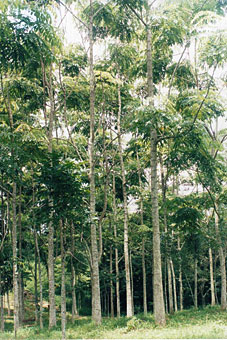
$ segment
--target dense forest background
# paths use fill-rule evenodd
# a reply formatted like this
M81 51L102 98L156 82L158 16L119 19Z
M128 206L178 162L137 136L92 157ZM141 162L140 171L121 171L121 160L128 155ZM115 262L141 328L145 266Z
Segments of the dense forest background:
M100 325L103 316L132 316L137 313L153 312L157 324L166 325L166 314L189 308L216 304L226 310L226 253L227 249L226 214L226 127L224 120L226 109L226 83L227 39L223 24L225 16L226 0L190 0L160 1L138 0L82 1L58 0L6 0L0 4L0 273L1 332L4 332L7 301L13 297L14 327L15 336L25 320L25 300L31 293L35 301L35 311L31 317L42 328L47 314L50 329L56 325L56 315L61 314L62 337L65 338L66 314L71 313L72 323L80 315L91 315L94 322ZM68 45L64 22L68 15L74 20L76 40L82 43Z

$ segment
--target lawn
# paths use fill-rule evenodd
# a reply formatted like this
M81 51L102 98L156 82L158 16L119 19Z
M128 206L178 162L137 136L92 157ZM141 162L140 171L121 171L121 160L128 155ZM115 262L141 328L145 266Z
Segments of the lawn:
M174 339L227 339L227 311L221 311L219 307L205 307L207 308L197 310L193 309L178 312L173 315L167 315L167 327L159 327L155 325L152 313L145 317L141 314L135 316L131 318L122 317L119 319L103 318L102 326L95 326L89 317L81 317L75 321L75 323L68 322L67 327L67 339ZM59 318L58 324L53 330L49 331L47 321L42 332L39 327L34 326L30 323L25 324L24 328L21 328L18 333L18 340L24 339L28 340L43 339L61 339L61 327ZM0 339L14 339L12 330L13 326L12 317L6 320L6 332L0 335Z

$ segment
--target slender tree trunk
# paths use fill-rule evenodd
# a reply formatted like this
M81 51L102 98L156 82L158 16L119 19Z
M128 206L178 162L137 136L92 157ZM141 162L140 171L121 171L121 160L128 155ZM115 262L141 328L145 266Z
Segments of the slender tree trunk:
M153 300L155 320L156 324L165 325L166 321L165 316L165 310L163 293L162 272L160 242L159 214L158 199L158 189L157 166L157 132L155 126L155 119L152 120L151 135L150 163L151 165L151 192L152 214L153 240ZM147 28L147 79L148 89L149 107L152 112L154 105L153 100L154 96L153 87L153 78L152 55L151 30L150 25Z
M54 265L54 237L53 214L53 200L52 193L50 193L49 198L49 203L50 211L48 227L48 270L49 292L49 330L56 325L56 317L55 294L55 288ZM55 108L54 97L54 93L52 81L53 73L51 64L49 74L49 81L47 78L44 62L41 63L42 66L44 89L47 89L49 97L50 106L48 127L47 125L47 121L46 108L44 104L44 116L46 124L46 128L48 141L48 150L50 158L52 159L53 145L53 131ZM51 165L52 167L52 160Z
M94 131L95 127L95 82L94 77L93 54L93 0L90 0L90 13L89 34L90 56L89 60L90 64L90 127L89 150L89 160L90 172L89 176L90 180L90 210L91 232L91 251L92 261L91 265L92 283L92 319L97 325L101 323L101 308L100 293L99 270L99 257L97 243L96 219L95 198L95 183L94 160L94 151L95 135Z
M168 303L167 288L167 259L165 259L165 263L164 278L164 294L165 310L167 314L168 312Z
M226 310L227 306L226 297L226 267L224 251L222 246L222 242L219 229L219 218L217 213L215 211L215 229L219 247L220 268L221 272L221 308L222 310ZM218 209L218 205L216 203L216 210Z
M168 289L169 305L169 313L172 314L173 314L174 310L173 312L173 295L172 280L171 271L170 260L171 259L167 258L167 267L168 283Z
M40 328L43 329L43 296L42 279L41 262L40 253L38 244L37 233L36 234L36 241L35 239L36 245L36 249L38 257L38 264L39 282L39 306L40 304L39 311L39 316Z
M113 288L113 277L112 279L113 271L113 252L112 245L110 245L110 299L111 315L112 319L114 316L114 304L113 291L114 293Z
M17 233L16 212L16 199L17 189L15 181L13 184L13 195L12 199L13 213L12 234L13 255L13 283L14 303L14 332L15 338L17 337L17 333L19 326L19 301L18 280L18 275L17 254Z
M73 258L75 250L75 246L74 231L74 227L72 223L71 226L71 278L72 296L72 322L74 322L76 317L80 316L79 315L77 307L76 294L75 290L76 282L76 277L75 270L73 262Z
M178 246L179 263L179 289L180 305L180 309L182 312L183 308L183 289L182 272L181 255L181 250L180 239L178 236L177 240Z
M132 304L132 312L134 316L134 288L133 273L132 257L131 250L129 254L130 258L129 257L130 262L130 270L131 286Z
M37 326L38 322L38 316L39 312L38 307L38 286L37 269L37 251L35 246L35 265L34 280L35 296L35 323Z
M195 258L194 263L194 305L197 310L198 307L198 262L197 258Z
M172 283L171 266L170 247L166 242L165 246L167 255L167 259L166 261L167 267L168 287L168 294L169 310L169 314L173 314L174 311L173 306L173 287ZM162 193L163 211L163 215L164 225L166 236L168 232L167 217L166 199L167 183L167 175L165 176L163 165L162 157L160 155L160 163L161 175Z
M7 289L7 299L8 313L9 318L11 315L10 303L9 296L9 292Z
M213 261L212 250L213 249L209 248L209 258L210 274L210 282L211 298L211 306L214 306L215 304L215 296L214 283L213 266Z
M65 280L65 257L64 238L63 223L61 219L60 221L60 228L61 248L61 324L62 336L62 340L65 340L66 338L66 299Z
M117 315L118 319L120 316L120 292L119 273L119 260L117 244L117 230L116 217L117 213L116 206L116 192L115 179L115 175L113 172L113 214L114 230L115 248L115 262L116 280L116 299Z
M35 194L34 181L32 184L32 194L33 208L33 212L32 216L33 220L34 236L35 244L35 253L36 263L38 259L38 265L39 285L39 320L40 328L43 329L43 297L42 280L41 261L40 255L40 251L38 243L37 231L35 221L34 206L35 208ZM37 297L37 301L38 303L38 299ZM37 309L38 311L38 306Z
M146 280L146 272L145 255L145 239L143 236L142 241L142 263L143 279L143 306L144 314L146 317L147 313L147 297Z
M118 118L117 122L118 130L118 143L120 162L121 167L122 187L123 194L124 216L124 254L125 264L126 286L126 301L127 317L131 317L133 314L132 291L131 288L130 267L129 250L128 227L128 215L127 198L126 185L125 170L123 156L123 151L121 137L121 122L120 124L121 116L121 95L120 82L118 85Z
M2 276L0 271L0 309L1 325L1 332L4 332L4 326L5 328L4 319L4 303L3 296L2 281Z
M172 259L170 259L170 263L172 275L173 281L173 285L174 301L174 307L176 312L178 311L177 298L176 282L176 280L174 268Z
M18 213L18 217L19 237L19 262L20 264L18 270L19 268L18 275L18 279L19 299L19 325L21 326L23 322L24 317L24 313L23 306L24 305L23 301L24 297L23 286L23 281L22 264L21 266L22 260L22 223L21 219L22 215L22 210L21 212L22 207L21 196L22 196L21 187L19 189L19 196Z
M146 273L145 254L145 239L143 235L142 240L142 263L143 281L143 306L144 314L146 317L147 313L147 298L146 279ZM140 196L140 222L142 226L143 224L143 201L142 188L141 170L138 153L138 150L136 154L137 156L137 168L139 180Z

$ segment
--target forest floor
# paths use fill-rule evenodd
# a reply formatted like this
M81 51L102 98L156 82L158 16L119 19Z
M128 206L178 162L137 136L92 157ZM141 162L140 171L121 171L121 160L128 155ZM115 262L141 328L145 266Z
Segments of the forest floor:
M119 319L104 318L101 326L95 326L89 317L80 317L72 324L70 320L70 315L68 315L67 331L66 333L67 339L227 339L227 311L220 311L220 307L208 307L197 310L193 309L177 312L173 315L167 315L167 327L159 327L155 325L153 315L149 313L146 318L141 314L135 316L131 318L122 317ZM40 330L39 326L34 326L34 322L32 318L26 320L23 328L19 329L17 337L20 340L24 339L28 340L43 339L61 339L61 329L60 314L58 319L58 323L56 327L50 331L48 329L48 322L46 314L44 329ZM13 316L6 317L5 332L0 334L0 339L14 339L13 332Z

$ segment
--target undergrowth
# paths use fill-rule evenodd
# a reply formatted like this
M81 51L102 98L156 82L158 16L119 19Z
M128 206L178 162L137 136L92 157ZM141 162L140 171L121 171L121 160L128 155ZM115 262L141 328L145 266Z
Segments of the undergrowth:
M67 339L138 339L169 339L173 338L184 339L227 339L227 311L220 311L220 307L216 306L197 310L193 309L178 312L173 315L167 315L167 323L165 327L160 327L155 324L153 315L149 314L145 317L142 313L130 318L122 317L118 319L104 318L100 326L95 326L90 317L82 317L78 319L72 324L70 320L70 315L68 315L67 332ZM18 330L18 340L53 339L61 339L61 325L60 318L56 327L48 331L48 324L46 319L44 330L30 323L25 324L23 328ZM0 334L0 340L13 339L13 322L12 317L6 320L6 331Z

